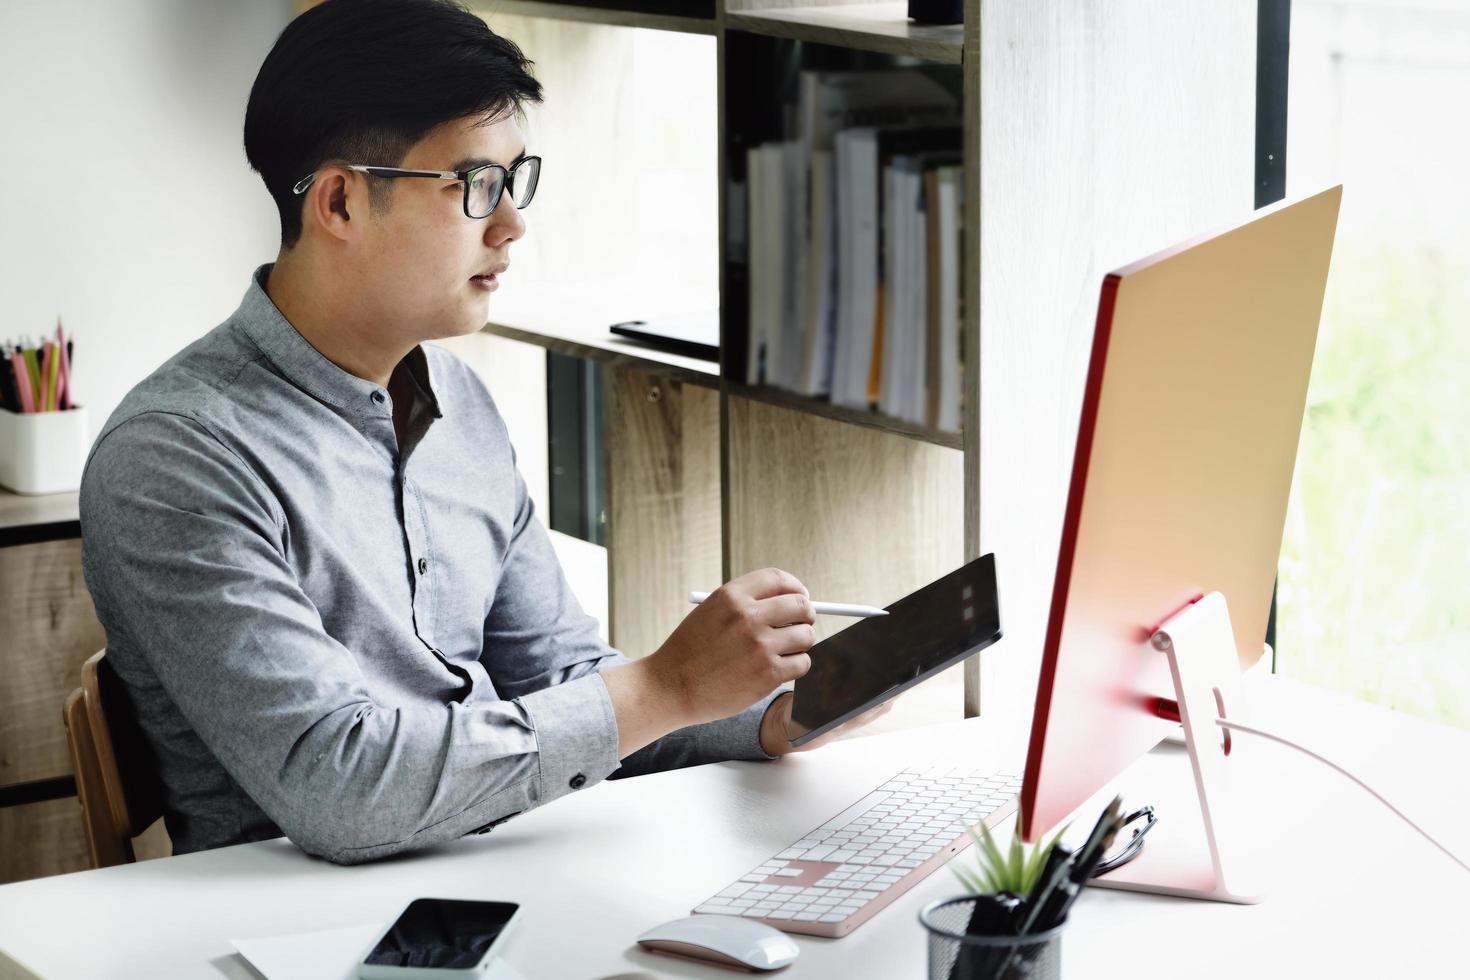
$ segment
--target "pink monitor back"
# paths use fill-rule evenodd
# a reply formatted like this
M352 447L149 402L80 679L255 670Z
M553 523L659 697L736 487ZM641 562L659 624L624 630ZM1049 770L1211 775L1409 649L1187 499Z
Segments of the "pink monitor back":
M1340 185L1302 200L1266 208L1238 226L1187 242L1110 274L1104 280L1085 390L1022 794L1022 834L1028 841L1049 830L1161 740L1170 727L1153 709L1154 699L1175 697L1166 659L1146 642L1157 626L1205 592L1225 594L1243 668L1261 657L1341 194Z

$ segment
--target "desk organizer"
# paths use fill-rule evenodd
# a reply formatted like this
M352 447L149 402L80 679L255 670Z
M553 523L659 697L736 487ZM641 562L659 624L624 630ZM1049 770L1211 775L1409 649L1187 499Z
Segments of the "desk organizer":
M87 453L90 446L90 425L86 407L75 407L67 410L22 414L0 409L0 485L18 494L43 494L78 490Z
M921 911L920 920L928 935L928 980L1060 980L1060 938L1065 922L1049 930L1025 935L969 934L967 928L977 904L996 901L994 895L977 895L933 902Z

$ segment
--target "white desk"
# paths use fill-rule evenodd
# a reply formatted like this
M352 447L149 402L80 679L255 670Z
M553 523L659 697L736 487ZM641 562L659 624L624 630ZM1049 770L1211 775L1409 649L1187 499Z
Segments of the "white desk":
M774 764L730 763L606 783L516 818L490 834L377 865L341 868L307 857L282 840L0 887L0 977L253 977L254 972L235 955L227 940L387 920L415 896L506 898L523 903L524 926L508 942L504 957L530 980L645 980L652 977L726 977L730 971L645 953L632 942L645 928L674 917L862 795L911 760L1000 762L1007 753L992 725L976 720L844 742ZM1359 790L1281 751L1273 754L1293 792L1271 807L1308 821L1309 831L1284 838L1276 888L1261 906L1231 906L1089 889L1073 912L1063 949L1064 977L1463 977L1470 970L1461 954L1470 879ZM1470 807L1470 735L1423 724L1271 678L1257 693L1258 721L1311 740L1338 761L1364 774L1459 852L1470 852L1464 814ZM959 892L951 873L942 869L846 939L799 938L801 958L781 976L851 980L925 977L926 951L916 913L927 902Z

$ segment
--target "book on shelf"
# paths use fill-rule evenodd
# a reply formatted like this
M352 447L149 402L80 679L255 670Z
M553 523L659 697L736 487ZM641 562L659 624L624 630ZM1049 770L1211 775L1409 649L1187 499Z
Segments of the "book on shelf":
M959 263L957 253L946 258L945 241L958 245L960 136L959 103L953 88L928 69L802 71L786 139L749 148L743 193L748 272L750 321L744 379L862 409L872 408L922 426L955 429L958 419ZM957 210L940 215L941 199Z
M879 411L895 417L907 418L909 414L905 400L909 369L907 364L915 338L912 331L913 319L922 314L922 296L916 296L911 287L912 264L914 259L913 222L918 211L910 179L919 180L913 157L887 158L883 163L882 200L881 273L884 286L883 332L877 403Z
M963 212L964 167L959 164L936 167L926 175L929 181L930 273L929 364L928 369L929 395L926 411L926 424L941 431L958 431L960 427L962 339L962 253L961 216Z
M784 238L782 303L780 320L775 324L777 336L773 345L777 355L773 367L774 384L788 390L798 390L804 345L803 325L806 319L806 287L809 250L809 208L808 161L803 147L795 141L781 143L781 215Z
M959 152L960 130L955 127L928 127L880 131L878 150L884 177L882 185L884 224L881 246L884 293L884 341L877 404L881 412L920 425L933 425L927 413L927 391L929 387L930 301L927 267L939 264L938 255L930 255L928 227L934 208L925 198L926 175L939 167L958 165L963 161ZM957 282L941 288L958 291Z
M882 342L877 331L882 283L879 277L878 147L876 130L861 128L841 131L836 138L835 161L837 202L837 267L835 329L832 346L833 373L830 396L834 404L867 409L869 402L869 378L875 344Z
M802 354L797 390L807 395L829 395L832 387L833 365L832 355L836 329L836 299L837 277L835 265L836 225L834 218L835 194L832 151L828 148L811 151L810 163L807 267Z
M786 329L800 304L792 264L800 259L797 237L798 182L804 189L793 143L777 142L751 147L747 152L749 272L749 353L745 380L747 384L769 384L790 389L795 373L790 367L801 338Z

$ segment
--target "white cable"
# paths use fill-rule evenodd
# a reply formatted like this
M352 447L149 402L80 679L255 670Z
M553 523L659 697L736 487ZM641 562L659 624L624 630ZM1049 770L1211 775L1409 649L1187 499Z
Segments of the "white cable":
M1460 858L1437 840L1379 793L1344 768L1305 747L1280 736L1240 723L1217 718L1215 723L1224 728L1243 732L1290 747L1335 770L1355 783L1375 798L1463 869L1470 873L1470 865Z

